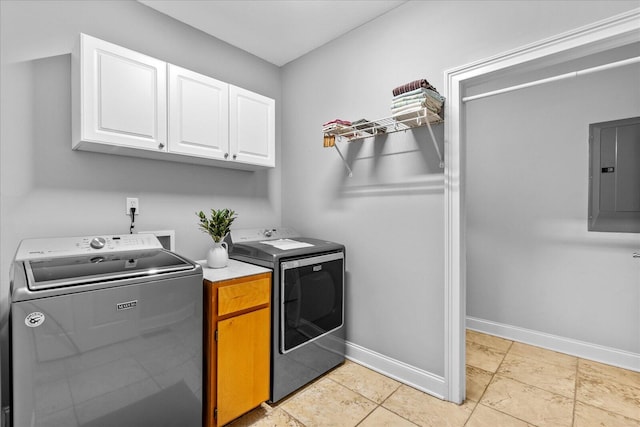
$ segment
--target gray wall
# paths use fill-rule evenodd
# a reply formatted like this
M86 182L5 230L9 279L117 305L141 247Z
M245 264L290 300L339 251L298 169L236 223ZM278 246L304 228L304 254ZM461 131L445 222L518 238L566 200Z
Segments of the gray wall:
M536 2L412 1L283 67L283 222L309 234L345 243L347 248L348 291L347 332L351 342L437 375L444 372L443 343L443 195L442 178L428 134L423 130L391 135L386 138L341 145L353 169L354 177L348 179L336 150L321 147L321 123L336 118L355 120L361 118L374 119L388 116L392 88L424 76L444 94L443 77L444 70L497 54L637 7L637 2L562 1ZM542 303L552 308L556 302L550 294ZM435 133L441 140L443 132L440 125Z
M640 248L640 234L587 232L589 150L588 143L590 123L640 116L640 65L637 64L467 103L467 238L468 316L640 354L640 262L632 258L632 253ZM557 67L557 73L547 69L525 77L532 80L640 55L640 45L635 45ZM502 77L489 85L509 86L513 81Z

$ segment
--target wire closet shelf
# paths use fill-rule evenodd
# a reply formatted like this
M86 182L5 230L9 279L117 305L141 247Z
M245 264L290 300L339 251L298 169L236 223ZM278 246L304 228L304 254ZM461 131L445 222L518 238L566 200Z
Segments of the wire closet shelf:
M361 121L355 122L350 125L341 125L335 129L323 130L325 141L325 147L334 147L342 160L350 178L353 176L352 171L345 158L337 145L335 144L335 140L351 142L364 139L408 130L426 126L440 161L439 167L444 169L444 163L443 156L432 129L432 125L443 123L444 119L440 116L426 108L422 108L418 110L398 116L392 116L370 121Z

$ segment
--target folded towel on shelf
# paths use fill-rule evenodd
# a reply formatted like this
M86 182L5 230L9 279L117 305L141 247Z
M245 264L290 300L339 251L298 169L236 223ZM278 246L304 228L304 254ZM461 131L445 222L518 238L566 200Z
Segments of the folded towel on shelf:
M347 120L338 119L334 119L334 120L327 122L323 124L323 127L330 125L335 124L350 126L351 124L351 122Z
M335 119L330 121L323 124L323 132L327 134L349 137L353 137L353 128L350 121L346 120L339 119Z
M391 102L391 112L394 119L399 120L398 117L401 116L400 120L416 117L416 112L421 112L424 117L427 113L443 117L444 113L443 108L445 98L438 93L435 87L429 84L426 80L422 79L411 82L403 86L394 89L394 95ZM415 122L416 126L420 125Z
M405 94L395 97L392 98L392 104L402 102L418 99L421 99L427 96L429 96L426 92L422 91L419 91L421 92L415 94L409 95L405 95Z
M363 119L352 122L352 127L356 129L374 135L372 134L386 133L386 128L378 123Z
M424 88L420 88L413 91L403 93L392 98L392 102L407 99L411 99L415 97L422 97L426 95L431 97L444 103L445 98L436 91Z
M404 107L412 106L414 107L421 106L425 107L436 113L442 109L443 103L434 99L430 97L426 96L421 98L412 99L404 101L397 101L391 104L391 108L392 112L397 109L406 108Z
M437 92L437 89L433 86L425 79L420 79L405 84L397 87L392 90L394 96L395 96L421 88L431 89Z
M355 136L355 134L353 131L353 126L341 124L342 123L333 122L332 124L326 125L322 127L322 131L326 135L331 135L338 136L346 138L351 138ZM345 119L341 122L347 122ZM334 146L331 143L330 147Z
M426 108L423 104L422 102L417 102L406 105L397 107L391 109L392 115L406 111L415 110L420 110Z
M337 123L333 123L325 126L323 126L323 132L335 135L346 136L353 133L353 128L349 125L345 125Z
M392 103L391 108L392 113L412 108L426 108L433 112L437 114L441 111L444 104L430 97L427 96L422 98L409 100L405 102L401 101Z

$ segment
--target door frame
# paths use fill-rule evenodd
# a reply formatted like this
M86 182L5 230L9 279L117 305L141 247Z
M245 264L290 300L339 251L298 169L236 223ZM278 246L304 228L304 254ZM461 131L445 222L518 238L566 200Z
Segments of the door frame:
M489 79L496 72L505 73L516 70L520 71L560 63L588 55L595 54L636 42L640 42L640 8L638 8L495 56L445 71L444 75L446 99L444 138L445 154L444 183L445 262L444 287L445 308L444 331L444 363L445 399L457 403L463 403L466 393L465 384L466 276L466 215L465 198L466 184L465 109L462 99L465 95L465 89L474 83Z

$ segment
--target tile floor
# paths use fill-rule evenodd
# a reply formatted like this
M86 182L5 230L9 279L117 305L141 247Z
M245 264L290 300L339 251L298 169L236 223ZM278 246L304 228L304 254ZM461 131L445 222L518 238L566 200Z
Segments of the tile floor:
M273 426L306 427L326 426L337 427L427 426L448 427L586 427L594 426L640 427L640 373L614 367L472 331L467 331L467 399L461 406L445 402L349 361L274 406L265 404L232 423L232 427L260 427Z

